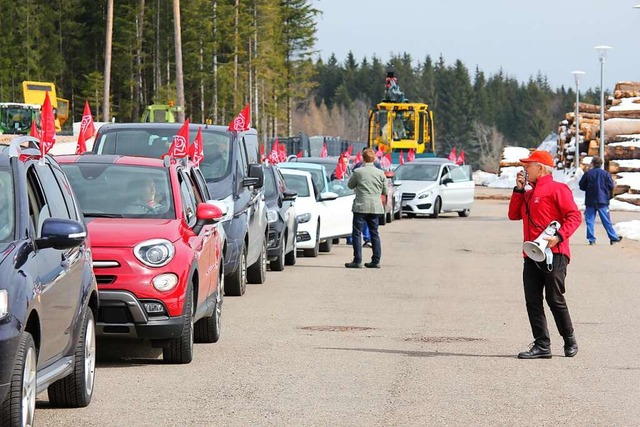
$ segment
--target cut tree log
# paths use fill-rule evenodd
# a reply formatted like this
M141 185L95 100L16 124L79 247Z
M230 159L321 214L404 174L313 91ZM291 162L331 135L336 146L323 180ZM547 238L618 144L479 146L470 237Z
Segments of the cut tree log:
M579 107L580 112L593 113L598 113L599 115L600 110L600 106L598 105L581 102L579 104L580 109ZM575 102L573 106L575 112L576 106Z
M615 118L613 119L606 120L604 124L605 128L605 135L619 135L640 134L640 119L629 119Z
M617 160L615 159L623 160L640 159L640 147L632 146L626 146L620 145L610 144L605 146L605 160ZM591 145L589 151L591 154Z
M616 83L614 90L616 91L620 90L621 91L640 91L640 82L634 81L621 81Z
M612 193L614 197L619 195L627 193L629 191L630 187L629 185L615 185L615 186Z
M617 99L627 98L636 97L640 97L640 90L637 91L633 90L615 90L614 93L614 98Z

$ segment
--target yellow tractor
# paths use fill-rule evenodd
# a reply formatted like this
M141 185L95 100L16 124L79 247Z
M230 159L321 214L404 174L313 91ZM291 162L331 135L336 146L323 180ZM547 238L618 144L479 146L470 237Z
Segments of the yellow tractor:
M421 157L435 156L434 120L432 111L427 104L410 102L404 97L404 93L400 91L393 68L387 68L385 98L373 109L369 110L368 146L393 155L397 157L399 151L407 152L412 148L417 155L422 153Z
M44 102L46 92L49 92L51 104L54 111L56 132L60 132L62 127L68 118L69 116L69 100L57 97L56 88L55 84L51 82L22 81L24 99L25 103L38 105L42 106Z

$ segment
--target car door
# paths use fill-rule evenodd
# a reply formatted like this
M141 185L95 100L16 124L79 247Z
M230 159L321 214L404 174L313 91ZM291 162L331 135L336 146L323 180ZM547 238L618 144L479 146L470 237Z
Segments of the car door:
M439 183L438 187L442 203L441 208L442 211L447 211L452 209L455 204L453 199L455 192L451 183L445 184L442 182L448 177L449 171L449 166L444 164L441 168L439 176Z
M264 232L266 225L266 211L262 188L255 188L255 186L251 186L247 188L249 193L248 214L248 228L250 238L248 252L248 266L256 261L261 253L264 242ZM247 142L244 136L238 146L242 165L243 177L247 177L248 173L249 155L247 151Z
M42 337L42 344L39 358L46 365L48 361L65 351L72 343L72 329L77 313L76 307L83 274L83 253L87 248L83 246L62 250L50 248L37 251L38 275L38 283L40 289ZM31 211L33 211L36 238L40 238L44 221L48 217L71 219L62 190L49 164L34 164L27 170L28 193ZM66 187L64 191L71 193L71 189Z
M470 208L473 203L474 196L475 184L472 178L471 167L469 164L464 166L451 166L450 169L449 176L454 182L449 184L452 188L453 198L455 204L453 208L456 209L465 209Z
M288 247L291 247L296 231L296 225L294 201L289 200L287 201L283 200L283 194L286 189L285 181L280 172L277 168L273 168L276 188L278 192L280 200L280 211L281 213L288 232L286 240L288 243Z

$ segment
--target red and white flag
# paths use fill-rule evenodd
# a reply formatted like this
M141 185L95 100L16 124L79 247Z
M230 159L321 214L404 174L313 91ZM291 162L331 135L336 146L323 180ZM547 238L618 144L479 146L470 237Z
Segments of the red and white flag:
M415 160L415 154L414 149L410 149L407 156L407 161L409 162L413 162L411 161Z
M251 125L250 118L250 104L246 104L246 105L240 113L240 114L233 119L230 123L228 129L230 131L238 132L241 131L245 131L249 129Z
M375 153L375 157L380 158L382 158L384 155L384 153L379 147Z
M303 151L301 150L299 150L297 154L297 158L302 158L303 156Z
M344 177L347 170L346 171L346 166L344 161L344 157L342 154L338 159L336 168L335 173L335 178L338 180L342 180Z
M40 147L41 156L44 157L53 146L55 143L55 121L54 114L48 91L45 94L45 99L42 107L41 116L41 124Z
M30 136L31 136L40 140L41 136L41 133L37 126L36 121L34 120L32 120L32 122L30 130Z
M185 158L188 154L189 127L189 119L186 119L183 125L180 129L177 135L174 136L170 147L166 154L175 158Z
M353 149L353 145L351 144L350 144L346 153L347 158L349 158L349 160L352 154Z
M86 144L86 140L92 138L95 134L95 128L94 123L89 104L87 100L85 100L85 103L80 129L76 150L76 154L81 154L87 151Z
M461 150L461 151L456 161L456 164L459 165L463 165L465 161L465 155L464 150Z
M261 159L261 163L264 163L266 159L265 156L265 147L264 145L260 145L260 151Z
M280 143L278 147L278 161L282 163L287 161L287 157L288 157L287 151L285 143Z
M454 147L451 151L448 157L446 158L452 162L456 162L457 158L456 152L456 148Z
M273 143L271 151L268 159L270 163L275 164L279 163L279 151L278 147L279 143L278 144L278 139L276 138Z
M359 151L356 155L356 157L354 163L355 164L362 163L363 161L362 153Z
M404 158L404 154L402 150L400 152L399 159L399 163L400 165L404 165L405 163Z
M328 151L326 141L323 145L323 146L320 153L320 157L328 157Z
M388 152L387 154L383 156L380 160L381 167L384 169L390 168L392 164L391 156Z
M192 160L195 165L199 166L204 158L203 147L202 135L201 131L201 127L199 127L196 137L192 143L189 147L189 156Z

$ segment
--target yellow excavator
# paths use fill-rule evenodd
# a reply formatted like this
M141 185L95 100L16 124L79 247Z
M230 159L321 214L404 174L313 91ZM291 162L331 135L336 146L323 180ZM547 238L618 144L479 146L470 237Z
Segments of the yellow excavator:
M56 88L55 84L51 82L23 81L22 84L23 88L24 102L28 104L33 104L41 106L44 102L46 92L49 92L51 104L54 110L56 132L60 132L62 127L68 118L69 116L69 101L66 99L57 97Z
M433 112L427 104L410 102L406 99L397 82L393 68L389 66L386 77L386 87L384 99L369 111L368 146L374 149L379 149L386 153L391 153L393 157L397 157L400 151L408 152L412 148L418 157L428 157L435 156L435 145Z

